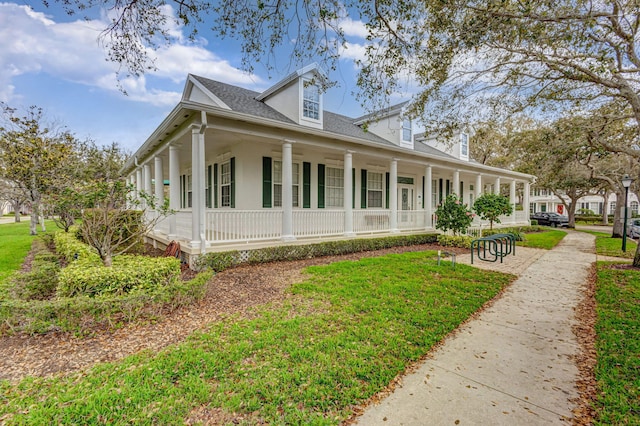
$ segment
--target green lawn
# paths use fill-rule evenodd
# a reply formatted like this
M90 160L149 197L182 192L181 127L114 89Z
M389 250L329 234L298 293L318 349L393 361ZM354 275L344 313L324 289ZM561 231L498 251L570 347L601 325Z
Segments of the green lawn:
M621 270L609 269L600 261L598 269L596 294L597 312L596 333L597 365L595 370L599 394L596 404L596 425L640 425L640 274L639 270Z
M637 243L629 238L627 238L627 251L623 252L621 247L622 245L622 238L611 238L611 234L593 231L581 231L586 232L596 236L596 253L600 255L627 258L633 258L637 247Z
M559 230L550 230L548 231L531 233L525 234L525 241L518 241L516 245L533 248L538 248L550 250L554 247L566 236L567 232Z
M0 420L8 424L183 424L194 408L205 407L221 422L281 424L338 424L350 416L353 407L385 388L394 377L425 354L439 341L516 277L459 265L453 271L449 262L436 266L435 252L414 252L308 268L311 277L292 288L292 298L282 305L264 308L251 319L232 318L212 324L208 331L190 336L185 342L156 353L147 352L129 357L118 363L99 365L90 371L67 378L27 379L18 384L0 383Z
M29 221L24 219L19 223L0 224L0 258L0 285L9 276L21 267L25 257L29 251L34 237L29 235ZM52 221L46 221L45 226L49 231L57 229Z

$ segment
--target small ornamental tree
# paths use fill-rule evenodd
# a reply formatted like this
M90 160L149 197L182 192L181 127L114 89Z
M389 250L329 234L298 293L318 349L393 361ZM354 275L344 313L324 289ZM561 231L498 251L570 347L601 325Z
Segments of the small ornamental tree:
M510 203L508 198L499 194L485 193L476 200L473 207L475 211L482 220L489 220L491 230L493 227L493 223L501 223L499 217L502 215L510 215L513 211L513 207Z
M456 236L457 235L465 232L470 225L474 216L470 209L454 194L450 194L439 206L435 213L437 219L436 228L445 231L452 230Z

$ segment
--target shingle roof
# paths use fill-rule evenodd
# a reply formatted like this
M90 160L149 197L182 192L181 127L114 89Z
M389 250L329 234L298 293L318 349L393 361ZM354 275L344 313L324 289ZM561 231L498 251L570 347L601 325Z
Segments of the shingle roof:
M263 102L257 100L256 98L260 93L250 90L194 75L193 77L221 100L234 111L259 117L272 119L288 123L294 123L293 121ZM368 141L388 146L395 146L394 144L372 133L364 131L361 127L353 124L355 120L353 118L330 112L325 110L323 113L323 130L339 135L364 139Z

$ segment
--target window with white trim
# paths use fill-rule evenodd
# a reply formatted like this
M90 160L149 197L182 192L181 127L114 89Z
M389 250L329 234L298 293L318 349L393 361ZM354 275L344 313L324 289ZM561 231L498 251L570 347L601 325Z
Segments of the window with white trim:
M315 120L320 120L320 93L318 85L307 83L303 83L303 117Z
M231 167L230 162L226 162L221 164L221 182L220 186L221 194L221 207L231 207Z
M282 161L278 160L273 160L273 207L282 207ZM299 207L299 190L300 172L299 174L300 167L298 163L292 163L292 207Z
M609 214L615 214L616 204L616 203L617 202L613 201L611 202L610 203Z
M180 202L181 208L191 208L192 206L193 195L192 188L192 174L185 174L180 176L181 195Z
M411 120L404 118L402 124L402 140L405 141L410 142L412 138L412 131Z
M327 207L344 207L344 170L341 168L337 168L327 167L325 173L325 202Z
M639 203L636 201L631 201L630 206L632 213L637 215L638 213Z
M369 172L367 174L367 208L383 208L383 173Z
M465 133L461 133L460 138L460 153L462 157L468 157L468 143L469 145L468 135Z

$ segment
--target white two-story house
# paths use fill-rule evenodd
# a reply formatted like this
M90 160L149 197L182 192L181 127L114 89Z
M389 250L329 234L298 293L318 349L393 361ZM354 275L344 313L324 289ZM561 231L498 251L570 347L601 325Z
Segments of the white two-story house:
M433 213L438 203L448 194L456 193L470 204L484 191L508 186L512 203L517 204L516 188L526 196L520 203L529 206L527 198L533 176L470 162L468 156L468 135L462 132L453 143L446 144L450 153L439 150L437 142L415 134L416 124L403 115L403 103L372 115L355 118L324 110L319 82L326 77L314 64L289 75L262 93L192 75L188 76L181 101L135 153L123 170L136 189L162 197L168 194L174 214L160 222L150 238L162 244L176 239L188 255L233 248L339 238L351 238L362 235L434 231ZM528 223L528 209L523 209L506 219L506 223Z

